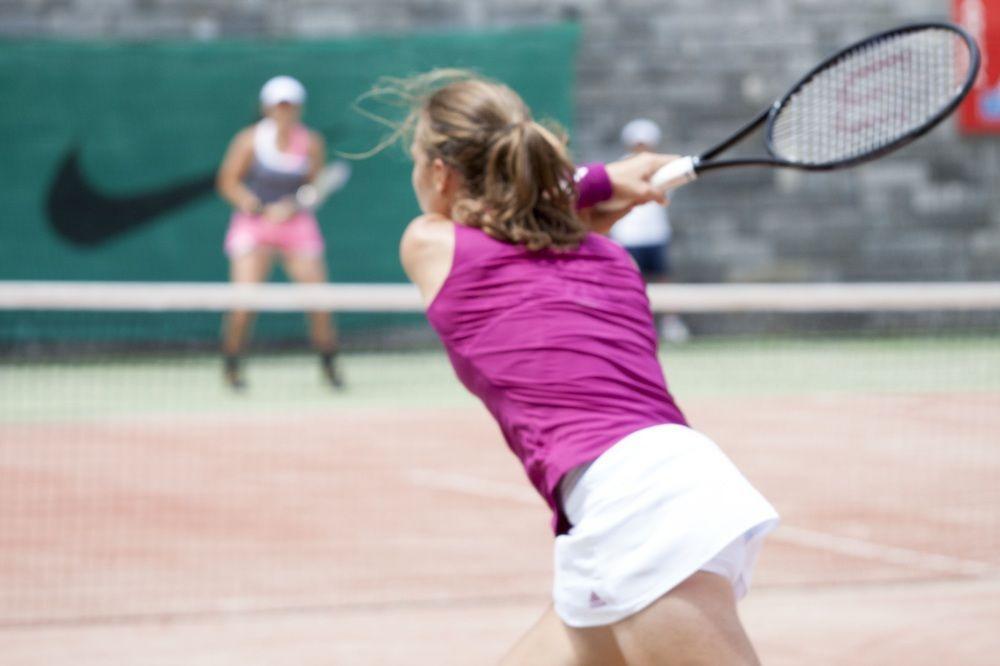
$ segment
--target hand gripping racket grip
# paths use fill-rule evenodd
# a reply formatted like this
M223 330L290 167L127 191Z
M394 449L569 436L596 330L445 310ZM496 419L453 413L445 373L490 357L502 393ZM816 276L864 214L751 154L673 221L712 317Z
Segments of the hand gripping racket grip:
M299 187L295 195L296 202L299 207L303 209L313 209L319 202L319 194L318 189L313 185L308 183Z
M337 160L323 167L312 183L307 183L298 188L295 198L299 207L305 209L316 209L333 193L343 188L350 178L351 170L350 164L342 160Z
M655 172L651 179L651 185L656 189L662 192L667 192L694 181L698 177L695 168L695 158L689 156L677 159L665 165Z

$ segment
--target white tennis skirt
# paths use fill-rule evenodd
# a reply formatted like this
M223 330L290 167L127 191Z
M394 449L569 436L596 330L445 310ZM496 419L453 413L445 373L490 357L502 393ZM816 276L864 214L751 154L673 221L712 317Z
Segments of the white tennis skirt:
M558 615L568 626L585 627L612 624L641 610L701 569L722 575L731 581L737 600L746 594L763 537L779 523L776 511L739 471L711 439L696 431L681 425L660 425L641 430L626 437L589 465L571 471L561 485L564 511L573 527L555 540L554 606Z

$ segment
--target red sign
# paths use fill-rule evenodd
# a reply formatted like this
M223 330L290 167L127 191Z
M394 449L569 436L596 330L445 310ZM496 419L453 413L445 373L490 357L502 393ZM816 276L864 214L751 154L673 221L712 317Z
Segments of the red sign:
M980 46L982 57L980 73L971 92L958 110L959 128L963 133L1000 133L1000 0L953 0L954 19L972 35Z

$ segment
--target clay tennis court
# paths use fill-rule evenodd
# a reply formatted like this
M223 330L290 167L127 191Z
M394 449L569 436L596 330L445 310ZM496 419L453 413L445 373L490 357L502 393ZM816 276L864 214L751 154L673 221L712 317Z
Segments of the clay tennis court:
M552 556L547 510L533 493L486 412L461 392L441 355L355 355L345 363L352 390L339 397L319 391L311 362L293 357L263 358L250 368L251 394L235 398L220 390L215 359L6 366L0 384L7 405L0 410L0 650L4 664L491 664L537 618L547 602ZM1000 641L1000 356L994 338L951 345L857 343L763 350L753 356L720 346L691 346L666 356L667 373L693 424L715 438L783 514L783 526L769 539L742 614L766 664L991 664Z

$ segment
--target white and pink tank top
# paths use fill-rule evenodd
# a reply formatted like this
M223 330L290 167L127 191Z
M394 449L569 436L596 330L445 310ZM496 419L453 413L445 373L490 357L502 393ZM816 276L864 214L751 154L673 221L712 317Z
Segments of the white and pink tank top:
M253 140L254 155L252 164L244 179L244 184L265 204L274 202L288 196L293 196L300 186L307 182L310 169L310 137L309 130L299 123L292 129L288 146L283 150L277 146L278 130L276 123L268 117L255 124Z

